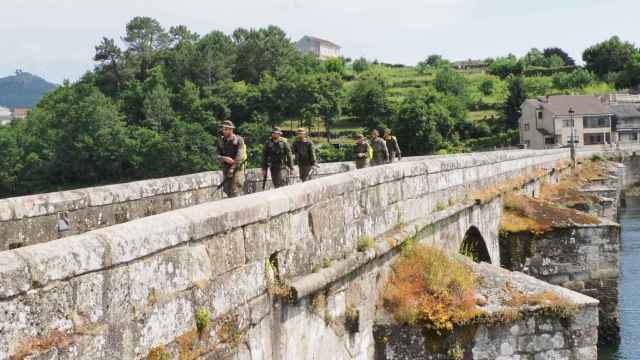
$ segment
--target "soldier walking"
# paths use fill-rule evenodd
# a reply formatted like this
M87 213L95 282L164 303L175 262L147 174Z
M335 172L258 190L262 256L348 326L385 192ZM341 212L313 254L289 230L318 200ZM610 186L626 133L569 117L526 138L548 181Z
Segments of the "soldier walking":
M277 188L287 185L287 178L293 173L293 160L292 151L290 146L286 139L282 137L282 131L277 127L273 127L271 135L271 139L266 144L263 151L262 164L262 175L266 178L268 168L271 172L271 176L274 187Z
M393 162L397 156L398 161L400 161L402 157L398 142L396 137L392 135L391 130L388 128L384 130L384 139L389 152L389 157L390 161L388 162Z
M371 145L373 149L373 156L371 162L371 166L376 166L388 163L389 161L389 152L385 140L380 137L378 130L373 129L371 133Z
M356 168L361 169L367 167L368 163L371 158L372 151L370 146L365 137L361 134L356 134Z
M298 165L300 178L302 182L309 180L309 176L312 169L316 164L317 162L313 143L306 139L306 132L304 128L299 128L297 131L297 140L292 145L292 150L295 157L295 163Z
M235 125L230 121L224 121L222 125L222 135L219 140L217 148L218 154L217 160L221 163L224 178L223 181L223 192L230 198L242 195L244 184L244 168L246 157L246 147L243 138L234 133Z

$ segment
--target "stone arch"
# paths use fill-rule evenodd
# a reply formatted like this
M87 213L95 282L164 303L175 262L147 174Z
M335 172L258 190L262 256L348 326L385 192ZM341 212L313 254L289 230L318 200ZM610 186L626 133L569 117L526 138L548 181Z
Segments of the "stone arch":
M470 256L477 262L482 262L491 263L491 257L488 248L484 239L477 227L471 226L466 232L463 240L459 250L460 253L466 255Z

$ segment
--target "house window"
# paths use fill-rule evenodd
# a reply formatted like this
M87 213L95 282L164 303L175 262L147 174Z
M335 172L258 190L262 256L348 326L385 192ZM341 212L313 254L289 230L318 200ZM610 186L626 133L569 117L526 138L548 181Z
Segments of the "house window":
M610 125L610 121L609 117L605 116L591 116L587 117L584 117L584 127L587 128L598 128L609 127Z
M605 143L605 139L603 135L604 134L585 134L584 137L585 145L590 145L603 144Z
M545 144L547 145L551 145L555 144L555 138L553 137L546 137L545 140Z
M572 128L574 125L574 120L572 119L563 119L563 127L566 128Z
M543 119L543 111L537 111L537 118L539 119Z
M529 131L530 127L528 123L525 123L524 126L524 131Z

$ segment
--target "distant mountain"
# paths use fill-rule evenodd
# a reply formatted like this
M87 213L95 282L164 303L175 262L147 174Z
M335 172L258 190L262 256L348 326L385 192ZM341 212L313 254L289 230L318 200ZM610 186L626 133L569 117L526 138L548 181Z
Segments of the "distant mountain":
M57 85L48 82L42 78L29 73L17 70L15 75L2 78L0 78L0 106L11 108L20 107L33 108L45 94L55 89Z

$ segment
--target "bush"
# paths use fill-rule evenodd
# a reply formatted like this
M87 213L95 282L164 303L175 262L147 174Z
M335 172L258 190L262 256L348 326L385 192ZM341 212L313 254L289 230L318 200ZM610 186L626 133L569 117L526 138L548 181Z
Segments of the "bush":
M572 72L577 68L574 66L564 66L552 68L546 67L530 66L523 71L523 75L529 77L534 77L551 76L558 73L568 73Z
M196 323L196 327L199 333L201 333L206 330L209 324L210 318L210 314L207 308L201 308L197 310L195 318Z
M583 88L595 81L595 77L592 73L587 70L582 69L578 69L570 73L558 73L553 76L553 84L555 88L562 90L576 88Z
M412 325L419 321L424 323L427 328L439 332L453 330L454 326L465 323L481 315L481 311L477 308L475 299L476 291L476 278L471 269L459 262L451 259L443 252L434 248L419 244L415 244L408 249L398 262L393 265L393 273L386 285L383 294L384 306L393 316L396 320L402 323Z
M485 79L480 85L480 90L484 96L489 96L493 93L494 89L494 82L490 79Z
M357 250L360 252L365 252L370 249L374 247L374 239L368 236L362 236L358 239Z
M360 57L362 58L357 59L353 62L352 67L354 72L359 73L366 71L369 67L369 63L367 61L364 57Z
M321 162L336 162L351 161L355 160L355 150L353 145L341 145L337 148L330 144L318 147L318 155Z

